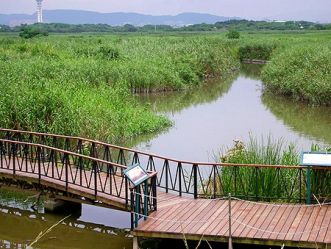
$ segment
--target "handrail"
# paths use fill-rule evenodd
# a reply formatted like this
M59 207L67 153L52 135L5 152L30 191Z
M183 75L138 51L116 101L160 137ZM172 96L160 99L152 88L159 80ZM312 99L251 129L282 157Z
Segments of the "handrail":
M5 142L13 144L28 145L35 147L38 147L48 149L59 152L74 156L82 158L82 159L86 159L97 162L110 165L112 166L119 167L123 169L127 169L127 166L112 162L108 161L93 157L88 156L83 154L79 154L74 152L61 149L41 144L32 143L26 142L17 141L13 140L1 139L0 137L0 141L3 142ZM157 172L153 171L147 171L149 177L153 177L153 176L157 175Z
M128 179L123 172L128 166L117 163L59 148L43 144L21 141L0 138L0 169L9 172L15 176L20 172L27 173L33 175L38 175L38 183L41 184L42 179L51 179L62 182L65 188L65 192L69 192L69 185L74 185L79 186L84 189L94 190L94 199L97 200L99 193L116 197L125 201L125 209L133 211L130 207L135 207L135 212L147 216L151 211L156 210L157 206L156 197L156 183L157 173L152 171L147 171L148 178L133 189L130 188ZM132 191L140 192L142 188L145 194L144 199L130 196ZM136 215L132 218L131 224L137 223L142 216Z
M93 143L104 146L108 146L120 150L124 150L130 152L137 153L141 155L150 156L154 157L159 159L166 160L177 163L188 164L203 166L211 166L234 167L249 167L272 168L278 168L280 167L285 168L289 168L293 169L296 168L300 169L308 168L308 166L294 165L282 165L260 164L243 164L233 163L211 162L196 162L171 158L159 155L138 150L130 148L115 145L100 141L96 140L89 139L76 136L59 135L50 133L45 133L26 131L17 130L2 128L0 128L0 132L2 131L7 132L11 132L25 134L51 137L69 139L80 140L84 142ZM322 167L315 167L318 169L331 170L331 167L326 168Z
M214 198L226 195L230 192L236 197L258 200L274 200L301 201L305 200L306 189L310 183L306 185L306 175L310 168L309 166L293 165L238 164L232 163L210 162L194 162L174 159L146 152L114 145L107 143L85 138L44 133L24 131L0 128L0 138L3 137L8 140L21 141L27 141L34 143L49 145L56 147L60 146L64 149L87 158L97 158L103 163L108 162L112 165L120 165L124 167L134 163L139 163L151 174L156 177L158 187L164 189L167 193L172 190L180 195L186 194L192 195L196 198L210 196ZM330 196L330 188L328 182L330 178L331 167L324 167L320 166L313 169L320 172L324 178L322 178L326 185L318 185L314 181L315 195ZM265 176L275 180L267 182ZM82 155L87 153L91 156Z
M125 169L127 168L127 167L120 164L114 163L97 158L92 157L65 150L60 149L53 147L45 145L32 143L18 141L3 139L0 138L0 142L4 142L13 144L28 145L30 146L48 149L58 152L68 154L66 155L70 155L82 158L82 159L86 159L97 162L107 164ZM156 172L151 172L154 173Z

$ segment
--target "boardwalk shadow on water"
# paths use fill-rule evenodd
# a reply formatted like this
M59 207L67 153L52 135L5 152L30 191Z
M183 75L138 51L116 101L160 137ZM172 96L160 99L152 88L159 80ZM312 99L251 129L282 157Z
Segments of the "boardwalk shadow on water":
M25 249L37 236L41 231L45 231L67 215L63 213L59 214L48 213L44 213L43 206L41 202L37 211L32 211L31 206L37 198L31 198L35 193L23 191L18 192L10 190L2 189L0 191L0 248L8 248L13 249L20 248ZM82 214L76 210L70 217L66 219L59 225L53 228L50 233L41 238L32 248L50 249L51 248L75 248L84 249L97 248L128 249L132 248L132 241L124 230L90 222L84 221L89 219L86 217L92 214ZM83 206L83 210L87 208ZM101 211L95 209L94 211Z
M71 216L62 223L51 230L51 232L46 235L35 244L34 248L79 248L83 249L96 248L110 248L119 249L132 247L132 240L126 237L126 235L122 230L101 225L81 221L77 218ZM63 215L42 214L34 212L3 206L0 205L0 248L26 248L37 236L41 231L45 231L57 222L63 218Z

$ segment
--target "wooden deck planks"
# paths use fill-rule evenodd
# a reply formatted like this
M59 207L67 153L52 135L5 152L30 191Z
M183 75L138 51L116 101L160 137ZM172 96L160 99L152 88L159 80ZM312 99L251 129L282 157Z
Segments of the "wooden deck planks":
M263 232L261 236L258 236L258 238L268 239L270 236L272 239L277 236L276 232L281 232L277 228L278 223L282 217L283 217L286 212L287 208L287 206L283 205L285 206L277 206L275 215L272 217L271 221L268 226L264 227L266 228L264 229L268 231ZM257 236L256 234L255 236Z
M204 218L204 221L208 220L208 222L203 223L205 224L196 223L194 227L192 228L191 233L202 234L211 234L212 229L215 227L220 220L221 218L220 214L227 208L227 206L225 202L220 202L214 201L213 211L214 209L215 211L213 212L207 211L208 215ZM214 222L214 226L213 224Z
M331 205L326 205L321 207L317 206L281 205L264 204L241 201L232 201L232 205L233 219L240 221L240 223L232 221L232 236L237 242L241 240L247 242L247 240L253 241L258 240L269 244L273 241L280 244L290 242L293 246L293 238L297 243L296 245L300 246L301 241L305 246L310 245L315 248L317 243L320 247L326 243L330 244L331 236L330 231L331 227ZM140 236L155 237L183 238L183 232L191 238L200 239L203 234L205 239L216 240L226 239L228 235L228 200L190 200L184 205L177 205L170 215L165 216L168 219L187 221L183 224L167 222L163 226L161 223L166 214L164 210L153 213L152 217L161 220L155 221L151 220L143 221L134 232ZM329 228L318 231L321 226L328 226ZM242 226L241 222L254 228ZM308 230L308 233L301 233ZM200 204L200 208L195 206ZM200 218L201 222L197 222Z
M228 215L222 220L224 221L218 226L216 227L219 228L215 230L218 231L214 234L217 234L219 236L228 236L229 226L229 222ZM242 211L242 207L244 204L244 202L238 201L237 202L231 203L231 207L232 217L233 219L237 219L238 213ZM227 215L228 213L229 212L225 212ZM233 222L233 220L231 223L232 226Z
M248 214L252 213L254 206L254 204L247 202L248 205L246 207L242 212L240 217L239 217L235 220L233 220L232 229L232 236L235 237L239 237L245 228L244 226L239 223L243 223L246 224L251 218L252 217Z
M318 239L318 235L320 230L321 229L323 220L328 218L325 216L327 213L327 209L323 209L319 208L320 210L319 214L318 215L312 228L310 229L313 231L311 231L307 240L308 241L316 241Z
M201 204L199 208L197 209L195 213L190 216L186 221L186 223L181 225L181 229L184 231L188 231L191 233L193 233L193 227L198 226L196 227L201 227L202 224L210 221L206 217L207 215L209 210L212 210L215 205L215 202L213 201L205 201L205 203ZM175 229L175 233L178 229L178 227L176 231Z
M310 217L313 212L313 208L309 208L308 207L304 208L306 209L304 214L300 222L296 231L295 232L294 236L292 238L293 241L300 241L300 239L302 235L305 231L305 228Z
M281 230L284 233L277 235L276 239L279 240L285 240L286 237L288 233L290 233L292 225L294 222L298 214L303 207L299 206L293 206L293 208L291 208L291 212L290 212L288 217L284 220L284 222L283 226Z
M194 230L193 229L192 233L202 234L206 234L211 235L213 230L217 225L218 224L220 224L224 218L223 214L225 214L225 211L227 207L226 202L227 201L222 201L224 202L218 202L214 207L214 209L210 210L210 214L211 213L208 218L209 221L204 223L205 224L200 224L200 227L196 227L194 232Z

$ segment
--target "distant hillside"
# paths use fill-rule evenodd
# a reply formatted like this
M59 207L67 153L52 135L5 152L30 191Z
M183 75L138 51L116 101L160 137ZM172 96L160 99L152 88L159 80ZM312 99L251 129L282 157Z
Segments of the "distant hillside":
M73 10L44 10L44 22L49 23L83 24L106 24L114 26L129 24L136 26L141 26L149 24L156 25L163 25L180 26L203 23L211 24L232 19L237 19L239 18L217 16L209 14L193 13L184 13L173 16L169 15L157 16L132 13L102 13L89 11ZM30 24L36 22L36 14L29 15L23 14L9 14L11 15L0 14L0 24L12 26L18 25L24 23Z

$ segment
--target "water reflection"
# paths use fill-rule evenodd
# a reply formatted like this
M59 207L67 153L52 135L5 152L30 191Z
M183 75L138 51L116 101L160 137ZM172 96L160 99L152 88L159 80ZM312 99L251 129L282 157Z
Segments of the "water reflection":
M146 94L138 95L137 98L140 103L147 104L151 105L153 110L160 113L166 112L175 113L192 106L211 102L217 100L219 97L228 92L234 80L239 74L237 71L236 73L229 75L222 80L218 79L211 80L206 82L202 85L192 90L184 91L172 92L168 92L152 94ZM219 84L221 80L222 84Z
M241 72L240 70L241 75L251 79L259 80L260 79L260 75L263 67L262 65L254 64L256 65L246 64L241 64Z
M80 221L74 218L70 217L61 224L53 228L51 231L38 241L34 248L108 248L117 248L119 249L132 247L132 242L130 238L127 238L125 233L121 230L101 225ZM0 205L0 248L26 248L37 236L40 232L46 230L64 217L61 216L52 215L46 214L41 214L34 212L14 208L10 208Z
M117 249L132 248L132 241L128 234L123 228L130 226L130 218L128 213L124 212L87 205L83 205L81 210L77 212L71 212L71 216L62 223L53 229L35 244L33 248L80 248L84 249L91 248L112 248ZM0 194L0 248L26 248L37 236L42 231L44 231L65 217L67 214L44 213L42 205L38 205L38 211L31 210L31 205L35 201L28 197L35 193L30 192L1 189Z
M255 65L244 65L239 75L226 81L221 80L191 93L173 93L140 97L140 101L148 103L157 111L166 115L173 121L174 125L167 131L154 137L141 137L131 144L138 144L136 148L169 157L193 161L215 161L213 153L220 149L232 146L234 138L244 141L248 141L251 135L258 138L262 136L266 137L270 135L276 139L281 139L296 144L298 150L309 150L312 143L330 143L330 134L327 129L330 125L330 110L312 108L307 106L300 110L293 110L295 105L290 105L282 100L276 98L269 100L262 96L263 84L259 79L261 66ZM304 121L299 125L302 119L303 111L312 115L306 119L316 120L311 132L308 127L313 125L313 121ZM283 120L284 116L292 121Z
M294 101L284 97L271 95L270 93L262 95L262 101L267 107L278 119L283 121L285 125L289 127L294 131L300 134L318 142L331 145L331 134L330 130L331 126L331 108L323 106L321 107L308 106L307 104Z

